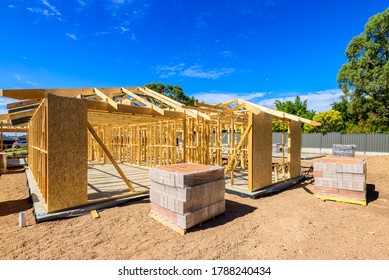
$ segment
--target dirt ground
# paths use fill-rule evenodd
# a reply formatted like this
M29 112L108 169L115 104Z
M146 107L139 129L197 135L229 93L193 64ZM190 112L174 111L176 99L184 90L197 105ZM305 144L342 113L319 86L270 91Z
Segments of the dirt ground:
M101 219L92 219L91 215L36 224L34 220L26 186L26 178L24 173L7 174L0 177L0 259L168 259L348 259L389 259L389 157L375 156L366 156L368 173L367 177L369 202L367 206L363 206L337 202L324 201L314 198L311 192L314 187L308 182L303 182L290 189L274 195L254 200L226 194L226 213L191 230L186 235L182 236L152 219L148 215L150 207L148 200L134 202L100 212ZM20 229L18 225L18 212L27 210L27 227ZM304 161L303 165L312 164Z

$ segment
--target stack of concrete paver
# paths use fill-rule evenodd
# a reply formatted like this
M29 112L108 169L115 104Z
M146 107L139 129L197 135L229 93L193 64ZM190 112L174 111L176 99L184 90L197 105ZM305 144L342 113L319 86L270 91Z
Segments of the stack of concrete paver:
M313 173L315 181L314 190L315 195L328 196L338 198L344 198L359 201L366 201L366 164L365 160L361 158L339 157L328 157L317 160L314 164L314 171Z
M347 145L337 144L333 144L332 153L333 156L346 157L354 157L355 155L355 153L356 145Z
M7 154L5 153L0 153L0 174L4 174L7 173Z
M183 229L187 229L193 226L225 212L225 190L224 167L212 166L190 163L185 163L152 168L150 170L151 187L150 190L151 212L176 225Z

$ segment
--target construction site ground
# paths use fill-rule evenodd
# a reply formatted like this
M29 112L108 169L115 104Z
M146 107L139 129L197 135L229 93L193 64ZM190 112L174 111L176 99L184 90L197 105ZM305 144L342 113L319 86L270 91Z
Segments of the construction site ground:
M95 219L90 215L41 223L35 223L24 172L7 174L0 177L0 259L142 259L181 259L185 260L236 259L348 259L389 259L389 156L366 156L367 164L368 206L363 206L338 202L322 201L312 196L313 184L307 180L281 193L257 199L244 198L226 193L226 213L191 229L186 235L180 235L149 217L150 204L148 199L128 203L99 212L101 218ZM26 228L19 228L18 218L20 211L26 211L27 223ZM301 162L303 166L310 166L314 160Z

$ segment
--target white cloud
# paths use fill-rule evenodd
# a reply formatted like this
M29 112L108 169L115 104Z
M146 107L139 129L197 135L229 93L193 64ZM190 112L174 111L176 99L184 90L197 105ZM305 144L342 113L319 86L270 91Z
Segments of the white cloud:
M183 63L173 66L158 66L154 68L160 76L162 78L167 78L172 76L179 75L187 77L201 78L208 79L217 79L228 76L234 72L235 72L235 68L224 68L202 69L202 66L197 65L195 66L185 67L185 63Z
M42 4L48 8L55 14L60 16L61 14L56 8L56 7L52 5L46 0L41 0Z
M76 35L75 34L65 33L65 35L69 38L73 40L76 40L77 42L78 39Z
M9 6L8 4L8 8L15 8L15 5L10 4Z
M303 100L308 100L308 110L314 110L317 112L321 112L326 111L331 109L331 105L334 101L338 101L342 93L340 89L330 89L332 90L319 91L315 92L303 93L289 93L279 94L280 97L265 99L258 101L258 99L268 95L275 95L271 93L261 92L219 92L215 91L207 92L201 92L192 94L195 98L199 100L209 104L216 104L225 101L233 100L238 98L244 100L259 104L260 105L271 108L275 108L274 101L277 100L284 102L289 100L294 101L297 95Z
M91 3L94 0L76 0L79 5L75 7L76 11L78 12L82 12L88 8L90 7Z
M98 36L107 35L111 33L112 32L104 31L102 32L96 32L95 35Z
M201 66L191 66L190 68L186 69L180 73L180 75L188 77L202 78L209 79L218 79L222 77L228 76L234 72L235 72L235 68L221 68L217 69L217 68L205 70L203 70Z
M245 15L249 14L250 12L251 14L251 9L245 8L241 10L240 13L240 14Z
M232 52L227 50L225 51L220 52L220 56L225 57L231 57L232 56Z
M83 8L87 6L87 3L85 1L81 0L77 0L77 1L82 8L83 6Z
M131 35L130 39L135 42L138 42L136 35L133 33L131 33Z
M40 0L41 4L45 7L28 7L27 10L33 13L36 13L44 16L51 17L51 16L55 17L60 21L62 21L62 16L61 12L58 11L56 7L52 5L46 0Z
M39 86L39 83L33 82L29 80L25 79L25 77L24 77L18 73L14 73L16 74L13 74L13 77L17 80L21 82L25 83L33 87L35 87Z
M339 101L339 97L342 95L342 91L339 89L333 89L329 90L313 92L310 92L306 94L297 93L293 93L279 94L283 97L277 98L273 98L269 99L261 100L258 104L268 107L274 108L274 101L277 100L284 102L289 100L294 101L297 95L303 100L308 100L308 109L313 110L317 112L321 112L326 111L331 109L331 103L336 102L334 101Z
M182 63L177 65L171 66L158 66L154 68L161 78L166 78L177 75L184 69L185 63Z
M238 98L243 100L250 101L264 96L267 94L264 92L222 92L213 91L209 92L201 92L192 94L194 97L200 101L204 101L205 103L212 104L216 104L225 101L233 100Z
M197 29L204 29L208 27L208 23L207 18L210 16L208 15L210 14L202 12L204 13L200 13L202 14L196 18L195 24Z
M123 26L117 26L112 28L117 32L121 33L122 34L127 33L130 29L129 27Z

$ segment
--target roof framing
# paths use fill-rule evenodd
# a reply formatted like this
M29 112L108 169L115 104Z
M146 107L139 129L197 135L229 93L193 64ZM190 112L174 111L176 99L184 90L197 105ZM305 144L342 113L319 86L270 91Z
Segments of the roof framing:
M209 121L222 119L232 113L237 115L237 121L243 121L247 120L246 116L241 116L242 111L249 110L256 114L263 112L273 116L273 120L282 122L296 121L319 127L320 123L269 108L263 106L239 99L230 100L213 105L202 103L196 103L195 106L187 106L162 94L154 91L146 87L122 87L118 88L76 88L54 89L20 89L0 90L0 96L8 97L25 101L8 104L7 107L10 111L10 114L0 115L1 119L10 119L19 123L28 122L41 100L51 94L64 97L81 98L87 102L87 106L89 113L97 112L114 115L126 114L134 116L144 116L147 120L164 119L183 119L187 116L197 119L201 118ZM91 117L97 114L90 114Z

